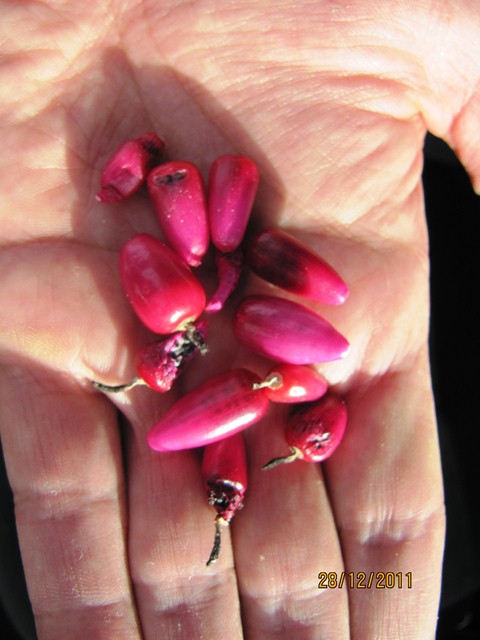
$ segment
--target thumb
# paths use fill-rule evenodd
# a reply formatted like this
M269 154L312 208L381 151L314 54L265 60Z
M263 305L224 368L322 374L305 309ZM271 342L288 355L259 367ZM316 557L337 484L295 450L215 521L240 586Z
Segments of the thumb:
M453 119L450 127L444 136L444 138L454 150L470 176L475 193L480 196L480 84L477 79L477 83L472 94L463 107ZM480 33L476 36L480 37Z
M419 92L421 112L425 120L427 128L435 135L445 140L455 152L469 174L475 191L480 195L480 4L470 0L438 0L432 5L434 10L423 21L425 32L415 34L416 46L426 50L423 60L425 85Z

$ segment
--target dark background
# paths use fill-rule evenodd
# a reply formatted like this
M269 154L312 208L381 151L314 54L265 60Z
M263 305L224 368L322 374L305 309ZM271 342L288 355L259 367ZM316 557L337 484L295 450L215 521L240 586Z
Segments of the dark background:
M479 393L477 367L480 360L479 319L477 301L480 297L480 281L477 260L480 255L480 198L473 193L467 176L449 149L437 139L428 135L425 147L424 187L430 237L432 310L430 345L431 349L432 371L441 444L447 508L447 534L441 603L437 640L478 640L480 636L480 561L479 536L480 514L477 436L479 425L474 413L475 396ZM2 640L22 640L5 614L5 608L16 610L26 632L32 628L28 612L19 605L25 590L22 576L11 572L0 555L0 627ZM8 520L13 510L8 487L0 484L0 545L15 544L15 532ZM14 554L9 554L9 560L14 559Z
M428 136L425 148L424 187L430 238L431 272L431 318L430 347L433 381L441 444L447 515L447 533L443 579L442 598L437 640L480 640L480 538L478 534L480 522L478 435L479 420L474 411L475 396L480 396L478 366L480 360L479 319L478 300L480 296L479 266L477 261L480 256L480 198L474 194L467 175L448 148L435 138Z

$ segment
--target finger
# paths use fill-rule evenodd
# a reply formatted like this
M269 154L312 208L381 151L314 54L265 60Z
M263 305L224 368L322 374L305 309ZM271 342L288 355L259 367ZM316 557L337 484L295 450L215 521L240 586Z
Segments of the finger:
M429 376L427 356L424 352L406 368L391 372L356 387L348 396L349 424L345 438L337 452L326 464L328 482L335 516L338 524L348 579L352 636L356 640L371 638L434 638L440 589L445 522L440 461Z
M39 639L90 638L96 637L134 640L141 637L136 617L129 580L125 549L125 505L120 444L115 409L101 397L86 393L67 378L32 365L28 370L23 365L1 370L0 399L2 410L2 440L7 469L14 494L18 533L28 588L35 616Z
M272 405L266 419L246 433L250 460L250 488L246 495L244 508L232 525L235 557L246 637L254 639L303 637L308 638L348 638L348 604L345 590L319 588L318 573L327 570L340 574L343 568L341 552L324 480L319 466L299 461L264 471L260 468L272 457L286 453L283 435L285 418L284 410Z
M224 532L221 557L215 565L207 567L206 563L213 543L215 510L209 506L203 488L200 467L200 451L193 450L170 453L160 453L149 450L146 439L147 430L162 411L165 400L147 389L136 389L130 405L125 410L134 428L130 433L128 466L129 486L129 552L131 573L145 640L168 637L211 638L229 637L233 640L241 638L241 624L236 579L228 531Z
M424 13L420 10L422 19L419 26L430 39L431 45L422 57L422 64L427 82L423 79L418 88L420 109L430 131L445 140L454 150L470 175L475 192L480 193L480 133L478 125L480 114L480 38L480 6L468 0L461 0L457 2L449 2L454 10L448 11L448 3L437 3L443 10L436 12L432 19L432 12ZM438 57L438 51L441 46L449 54ZM469 46L456 46L460 42L466 42ZM418 39L419 32L410 34ZM458 74L457 69L463 70Z
M475 193L480 196L480 132L478 126L478 122L480 115L480 92L477 88L467 103L462 109L461 113L453 121L448 132L442 132L444 138L457 153L465 168L469 173ZM480 86L480 68L477 71L478 80L476 80Z

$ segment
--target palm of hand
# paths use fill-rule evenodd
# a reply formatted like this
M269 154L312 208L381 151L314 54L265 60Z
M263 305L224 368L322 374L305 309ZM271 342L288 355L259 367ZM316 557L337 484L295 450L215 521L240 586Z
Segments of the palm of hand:
M192 637L243 636L263 638L278 633L309 637L370 637L377 624L389 636L388 624L432 630L438 596L443 527L442 489L428 369L428 256L420 183L423 123L401 82L381 80L354 65L359 60L325 48L326 62L308 55L315 42L301 24L282 33L278 16L273 30L248 12L229 21L227 9L214 15L223 28L209 31L199 5L179 6L161 16L155 3L146 2L98 32L99 15L78 15L75 29L59 12L47 25L31 15L37 52L28 59L13 58L11 74L23 66L35 78L54 68L54 79L18 99L13 81L4 135L19 154L9 171L2 222L2 298L9 303L0 312L5 365L2 369L3 444L11 482L17 497L17 519L27 578L41 636L50 638L100 633L102 637L137 638L139 623L145 637ZM273 408L265 422L247 431L251 474L247 504L224 543L221 560L214 569L205 567L213 536L213 514L205 503L196 452L157 455L147 450L145 432L173 399L140 388L114 400L130 423L126 433L126 465L123 469L116 406L92 390L90 379L120 384L132 374L135 349L148 339L122 295L117 274L117 252L122 243L137 232L159 233L150 204L142 194L116 207L94 202L99 173L110 151L124 139L152 128L166 137L170 157L195 161L204 173L218 154L234 151L249 155L259 162L262 180L253 224L288 227L333 263L352 288L344 308L316 308L349 338L353 348L347 360L320 368L346 394L351 418L343 446L324 467L299 463L263 474L259 469L271 456L282 454L283 409ZM259 360L234 346L226 314L212 323L209 356L193 363L179 385L180 393L211 373L237 366L259 367ZM411 573L425 584L420 590L317 589L317 573L345 571ZM262 285L251 277L243 291L262 291ZM262 38L237 29L240 18ZM396 619L404 608L413 612L409 620ZM42 51L54 37L58 49Z

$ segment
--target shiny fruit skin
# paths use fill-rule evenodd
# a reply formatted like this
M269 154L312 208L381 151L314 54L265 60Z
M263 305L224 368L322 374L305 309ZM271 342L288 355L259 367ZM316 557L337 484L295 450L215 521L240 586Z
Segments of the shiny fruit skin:
M253 383L260 381L257 375L245 369L234 369L207 380L174 403L151 429L148 435L148 442L151 448L158 451L171 451L194 448L212 443L238 432L259 421L265 414L269 406L269 402L264 390L253 390Z
M168 243L189 266L195 267L200 265L209 245L210 235L208 223L205 187L200 173L197 167L192 163L183 161L174 161L159 165L149 173L147 181L149 192L155 208L160 226Z
M324 377L314 369L306 366L281 363L272 368L266 376L264 382L267 395L272 402L281 403L298 403L316 400L323 396L327 390L327 383Z
M275 361L293 364L310 364L327 362L345 357L349 349L349 342L324 319L307 308L292 301L277 297L262 295L246 297L240 304L235 314L233 326L235 336L243 345L255 352Z
M209 503L216 508L218 517L229 523L234 515L243 505L243 498L247 488L247 464L245 447L242 433L239 432L221 440L210 444L205 447L202 460L202 476Z
M174 251L157 239L147 234L139 234L127 241L120 251L120 272L123 289L134 310L144 325L154 332L160 334L169 334L183 328L189 322L195 321L203 311L206 303L205 293L201 285L185 263L176 255Z
M257 275L268 282L304 298L316 300L327 304L338 305L343 304L349 295L349 288L339 275L328 263L297 240L282 230L278 229L270 229L259 234L250 244L248 254L248 265Z
M305 461L320 462L331 456L342 440L347 425L347 407L345 401L337 395L328 394L317 402L299 409L288 421L285 437L286 441L289 446L298 450Z
M239 155L228 154L219 157L213 164L210 171L208 190L208 210L212 240L217 249L224 253L228 253L237 249L243 239L250 215L258 186L259 174L256 164L249 158Z
M208 301L205 310L208 313L216 313L222 310L227 300L235 290L238 284L244 264L244 257L243 252L239 249L228 253L223 253L217 250L215 252L215 261L217 272L217 288Z

